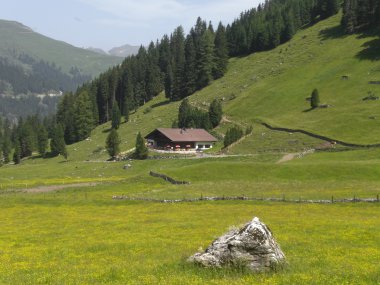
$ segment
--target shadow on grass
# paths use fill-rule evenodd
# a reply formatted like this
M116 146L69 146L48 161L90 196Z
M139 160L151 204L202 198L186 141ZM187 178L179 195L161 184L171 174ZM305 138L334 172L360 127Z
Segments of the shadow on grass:
M152 105L151 108L154 108L167 105L171 103L171 101L169 100L164 100L166 101L159 102L155 104Z
M309 112L316 109L316 108L311 107L308 109L306 109L301 112L307 113L305 112Z
M364 48L358 53L357 53L356 57L361 60L365 60L376 61L380 60L380 38L376 38L378 39L373 39L364 43L362 46Z
M109 133L112 129L113 128L108 128L106 129L105 129L101 132L104 133Z
M342 38L348 35L346 34L340 24L336 26L329 28L327 28L319 32L319 34L323 40L333 39Z
M361 60L368 60L375 61L380 60L380 47L379 28L369 30L365 31L358 31L357 36L358 39L364 39L370 37L372 38L377 36L377 38L369 40L362 45L363 49L355 56ZM341 25L338 25L333 27L322 30L320 33L322 40L343 38L349 35L345 32Z

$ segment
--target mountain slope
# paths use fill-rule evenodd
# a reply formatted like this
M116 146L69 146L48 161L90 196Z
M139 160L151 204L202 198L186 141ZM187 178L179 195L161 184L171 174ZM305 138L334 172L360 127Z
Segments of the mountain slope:
M376 57L376 52L371 56L373 50L378 51L379 36L352 35L348 36L340 34L339 23L339 15L299 32L291 41L271 51L253 54L247 57L230 59L228 71L224 77L215 81L209 86L189 97L191 104L205 109L214 98L220 98L223 103L223 110L229 120L215 131L223 134L231 123L245 126L254 125L255 134L240 143L240 149L255 151L251 146L259 143L261 132L270 132L256 123L260 120L281 127L302 129L338 140L359 144L367 144L380 143L379 107L380 101L362 101L367 95L367 91L371 91L380 96L380 85L367 84L371 81L379 80L380 62ZM146 104L135 113L130 115L130 121L121 125L119 132L123 141L121 148L123 152L134 147L136 132L141 131L143 136L158 127L170 127L173 121L177 118L179 102L170 103L162 94ZM76 159L105 159L107 155L103 148L109 124L104 124L92 132L91 139L70 146L69 150ZM311 104L304 99L309 97L314 88L318 88L320 94L321 102L332 105L330 108L307 111ZM286 132L286 136L278 138L283 140L308 139L292 137ZM347 80L341 77L347 75Z
M204 101L211 101L213 97L225 98L224 111L235 120L250 123L260 120L276 126L298 129L302 129L339 140L362 144L372 144L380 142L380 113L379 108L380 101L362 100L371 92L380 97L380 85L368 83L372 81L380 81L380 37L375 35L343 35L339 25L341 16L337 15L300 32L290 42L280 46L272 51L257 53L244 58L235 58L230 61L229 70L223 79L216 81L209 87L195 94L192 99L200 104ZM322 104L329 104L330 108L310 110L310 102L306 101L314 88L318 89Z
M54 40L32 31L31 29L19 23L11 21L0 20L0 35L1 39L0 44L0 56L14 57L15 53L18 54L24 53L36 58L41 59L48 62L53 63L62 68L63 72L69 72L72 67L76 67L81 70L84 74L96 75L105 70L110 66L115 65L121 62L120 58L101 55L97 53L76 47L61 41Z
M107 52L111 55L121 57L126 57L128 56L137 54L140 47L138 46L134 46L127 44L119 47L115 47L108 51L110 52Z

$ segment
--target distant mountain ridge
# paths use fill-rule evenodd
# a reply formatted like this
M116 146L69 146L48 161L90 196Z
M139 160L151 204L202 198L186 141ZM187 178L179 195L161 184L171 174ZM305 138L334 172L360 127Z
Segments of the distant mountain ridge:
M16 21L0 20L0 116L15 117L27 115L26 106L29 111L36 110L41 113L47 114L55 111L55 104L42 104L41 99L37 98L37 94L57 93L71 91L75 91L78 87L111 67L121 63L122 59L118 57L78 48L64 42L52 39L35 32L30 28Z
M102 55L98 53L84 49L76 47L62 41L55 40L35 32L30 28L16 21L0 20L0 58L4 65L19 69L19 71L23 71L28 76L35 75L35 64L42 63L54 70L72 78L77 75L93 78L110 67L120 63L121 59L117 57L108 55ZM73 88L66 88L63 82L59 89L65 91ZM2 74L0 74L0 81L10 81L3 78ZM43 76L49 76L49 71ZM43 80L50 81L48 77ZM52 90L57 88L48 88Z
M135 46L127 44L119 47L115 47L108 51L110 52L107 52L111 55L121 57L128 57L128 56L137 54L140 47L141 46Z
M89 47L86 49L100 54L106 55L110 55L124 58L132 55L136 55L137 54L140 47L141 46L135 46L127 44L124 45L119 47L115 47L111 49L107 52L102 49L99 48Z

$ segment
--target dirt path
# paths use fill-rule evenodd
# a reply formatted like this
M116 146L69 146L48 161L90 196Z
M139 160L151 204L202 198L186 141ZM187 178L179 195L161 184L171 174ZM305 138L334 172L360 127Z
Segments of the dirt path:
M99 184L100 183L88 182L90 183L85 183L67 184L57 185L41 186L30 188L20 189L21 192L28 193L41 193L55 191L62 190L67 188L82 187L86 187L95 186Z
M283 156L280 160L275 163L277 164L282 163L293 160L293 159L297 158L301 158L307 155L311 154L315 152L315 149L309 149L299 153L290 153Z
M278 164L293 160L296 157L297 153L290 153L285 155L282 158L276 162L276 164Z

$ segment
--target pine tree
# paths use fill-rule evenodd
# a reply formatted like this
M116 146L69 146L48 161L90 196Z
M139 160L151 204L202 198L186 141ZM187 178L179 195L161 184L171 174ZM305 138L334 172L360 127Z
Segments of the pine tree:
M200 37L198 50L197 55L198 85L198 90L206 86L211 82L212 78L212 72L214 68L214 36L210 30L206 30L202 36Z
M76 141L80 141L86 139L90 134L94 126L93 115L92 111L93 109L91 101L88 92L84 91L79 94L74 104L74 121L75 129Z
M62 125L58 124L59 125L56 125L53 131L52 137L50 143L51 154L54 156L61 155L63 155L67 160L68 153L66 149L66 146L64 138L64 133Z
M45 157L47 151L48 143L48 133L46 129L43 125L41 125L38 130L37 136L38 144L38 150L39 154L43 157Z
M61 124L64 128L64 136L66 144L71 144L77 141L77 133L76 129L77 129L75 121L75 116L77 115L74 108L75 100L75 96L71 93L66 93L61 100L58 105L56 119L57 123Z
M21 158L28 157L32 155L34 143L33 136L33 130L31 126L28 121L26 121L20 120L19 123L17 131L19 143L20 143L20 154Z
M185 43L185 61L186 59L185 68L185 77L186 81L185 88L185 96L188 96L192 94L196 91L197 85L197 79L196 58L196 53L194 41L193 37L194 31L193 29L187 37Z
M222 106L219 100L215 99L214 99L210 105L209 110L209 116L212 127L214 128L218 125L221 120L223 115Z
M170 100L175 101L179 100L185 96L185 81L186 83L185 74L185 40L183 28L180 25L173 33L171 40L172 65L173 77L172 90Z
M285 12L284 21L284 29L282 33L281 40L283 42L285 42L291 39L295 33L296 29L294 24L295 18L291 10L286 13Z
M113 104L112 113L112 128L117 129L119 128L121 121L121 114L117 103L116 102Z
M170 63L167 67L167 72L165 76L165 84L164 82L165 90L165 97L170 99L171 98L173 97L172 91L173 89L173 81L174 81L172 68Z
M118 132L113 128L107 137L106 142L106 148L109 154L112 158L115 158L120 152L120 145L121 141L119 137Z
M190 127L189 125L191 118L191 107L189 103L188 99L184 99L181 103L179 107L178 118L178 126L179 128L183 128Z
M6 136L5 135L2 145L2 151L4 163L6 164L10 162L11 144L11 142L10 137Z
M148 156L148 150L145 144L144 138L142 136L140 132L137 134L136 141L134 157L137 159L146 159Z
M20 144L18 140L15 144L13 156L13 162L16 164L20 164L21 160L20 148Z
M12 131L10 125L10 121L7 119L6 119L3 125L3 135L2 150L4 162L6 164L10 162L10 156L12 148L11 135Z
M319 93L317 89L314 89L311 96L311 108L314 108L312 109L319 107L320 101L319 97Z
M214 46L215 44L215 63L213 71L213 78L216 79L220 78L224 75L227 70L228 58L228 43L227 41L225 28L222 24L221 22L220 22L217 29L215 37Z

